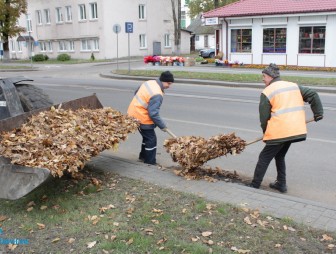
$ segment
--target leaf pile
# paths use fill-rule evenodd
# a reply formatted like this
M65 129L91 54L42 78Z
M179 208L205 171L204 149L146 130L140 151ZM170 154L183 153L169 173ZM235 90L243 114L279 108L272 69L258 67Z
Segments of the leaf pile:
M124 115L117 111L111 108L89 109L70 110L56 109L53 106L50 111L45 111L33 116L24 124L19 129L2 133L2 139L0 143L0 154L11 159L11 163L32 167L45 168L49 169L54 177L61 177L65 171L71 173L74 177L79 169L83 168L85 163L92 157L107 149L117 149L119 142L127 139L128 133L132 133L138 128L139 124L135 119Z
M226 134L227 135L222 134L211 137L208 140L202 137L190 136L186 136L165 140L164 145L167 151L171 156L174 162L177 162L187 171L198 168L208 161L215 158L225 155L229 154L238 154L243 151L246 145L246 141L234 135L236 133Z

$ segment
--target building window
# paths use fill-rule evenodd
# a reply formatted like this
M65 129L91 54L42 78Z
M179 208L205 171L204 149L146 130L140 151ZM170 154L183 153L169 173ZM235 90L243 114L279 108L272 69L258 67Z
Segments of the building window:
M79 20L86 20L86 9L84 4L80 4L82 5L79 5Z
M92 42L92 49L95 51L99 51L99 40L97 39L93 39Z
M44 12L45 18L45 22L46 24L50 24L50 10L49 9L45 9Z
M42 16L42 12L39 10L36 11L37 20L37 24L40 25L43 23Z
M59 41L59 51L67 51L67 42L65 41Z
M144 34L140 34L139 36L140 48L147 48L147 46L146 35Z
M164 37L164 47L171 47L170 39L170 35L169 34L165 34Z
M12 40L10 42L11 48L10 46L11 50L11 51L15 52L15 42L16 41Z
M263 30L263 52L266 53L286 53L286 28L268 28Z
M41 42L39 43L40 47L40 51L43 52L47 51L46 42Z
M98 3L90 3L91 17L91 19L98 19L97 4Z
M299 42L299 53L318 54L324 54L325 50L325 45L326 27L324 26L316 26L312 27L300 27Z
M231 32L231 52L251 52L252 46L252 29L232 29Z
M181 28L186 28L186 12L185 11L181 11Z
M208 47L208 35L204 35L204 47Z
M195 37L195 41L199 41L199 35L196 35Z
M69 41L69 51L75 51L75 46L74 41Z
M88 40L81 40L81 51L90 51L91 49L90 41Z
M56 10L56 23L61 23L63 22L63 18L62 9L61 7L57 7Z
M145 5L141 4L139 6L139 19L141 20L145 20L146 18L146 10Z
M53 50L52 43L53 42L49 41L47 43L47 48L49 52L52 52Z
M17 43L17 50L18 52L22 52L22 43L23 42L19 41Z
M72 10L71 6L67 6L65 7L66 9L66 22L71 22L72 20Z
M31 18L29 14L26 15L27 25L27 32L32 32L32 22Z

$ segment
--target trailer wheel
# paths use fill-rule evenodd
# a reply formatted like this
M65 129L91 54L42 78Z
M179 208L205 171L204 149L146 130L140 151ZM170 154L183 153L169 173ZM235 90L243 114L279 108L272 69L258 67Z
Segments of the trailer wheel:
M48 95L43 92L43 90L33 85L27 84L16 84L16 89L20 98L22 106L25 112L28 112L32 110L50 106L54 105L53 104L52 100L50 99Z

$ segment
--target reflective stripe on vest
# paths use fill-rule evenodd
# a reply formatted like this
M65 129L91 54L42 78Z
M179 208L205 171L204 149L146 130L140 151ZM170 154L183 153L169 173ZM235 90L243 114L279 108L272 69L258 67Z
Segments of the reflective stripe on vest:
M159 84L154 80L150 80L143 83L138 90L130 104L128 110L128 115L132 116L139 120L141 124L154 124L154 123L149 116L147 108L148 108L148 104L150 100L154 95L159 95L157 94L163 95L163 93Z
M270 140L286 138L299 135L306 134L307 132L305 120L304 102L299 88L297 84L289 82L282 81L278 81L273 83L264 89L263 94L268 98L271 105L271 117L268 121L266 131L265 131L263 140Z

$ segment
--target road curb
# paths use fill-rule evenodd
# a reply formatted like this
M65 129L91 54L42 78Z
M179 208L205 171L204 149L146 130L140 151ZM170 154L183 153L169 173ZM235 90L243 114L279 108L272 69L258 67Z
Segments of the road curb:
M221 81L205 80L187 79L175 78L175 83L185 83L189 84L191 83L197 85L211 85L229 87L251 88L262 89L264 88L264 84L260 83L243 83L231 82ZM143 81L153 79L153 77L143 76L137 76L125 75L115 74L111 72L112 73L100 73L99 76L103 78L117 79L122 80L138 80ZM336 88L329 87L307 86L314 90L321 93L336 93Z

